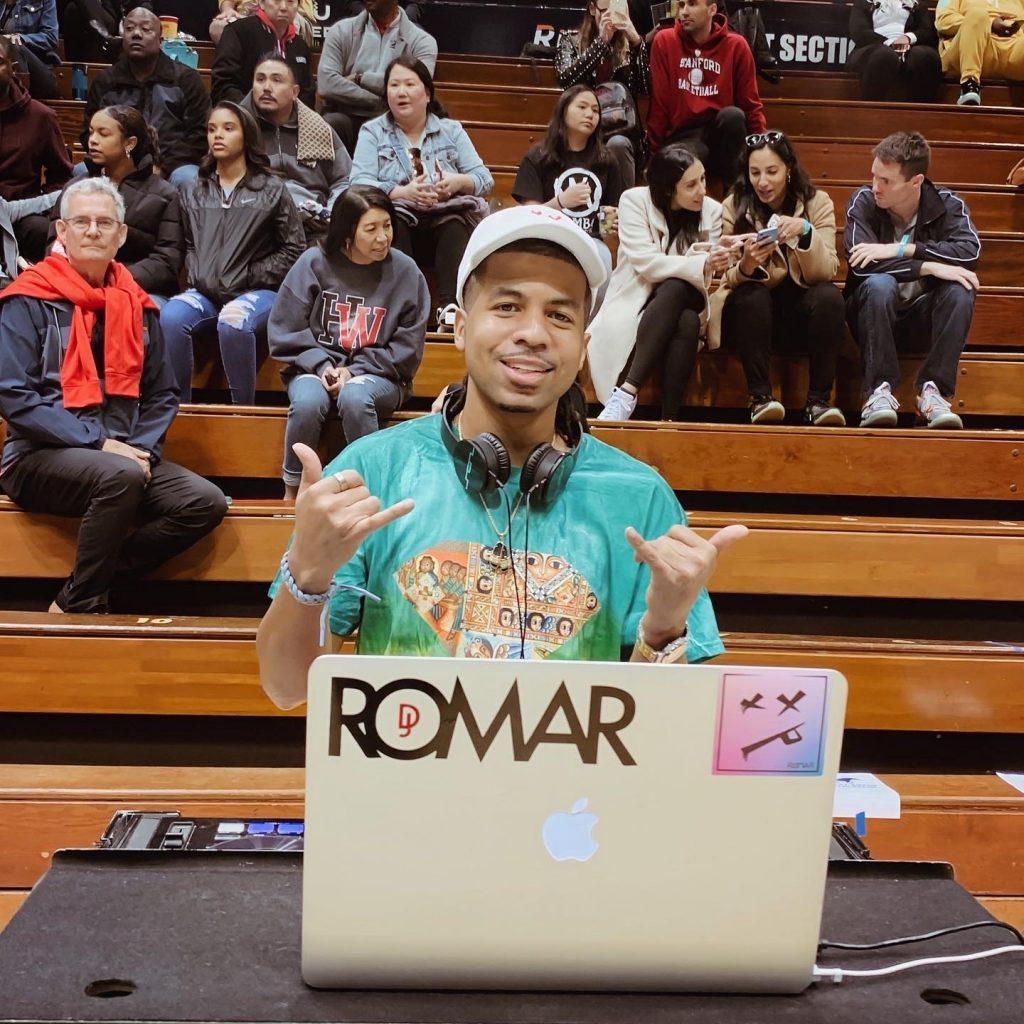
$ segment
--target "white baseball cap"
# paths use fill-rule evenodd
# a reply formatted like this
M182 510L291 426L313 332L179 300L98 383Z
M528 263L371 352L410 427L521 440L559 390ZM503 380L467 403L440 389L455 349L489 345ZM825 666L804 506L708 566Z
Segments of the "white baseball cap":
M578 262L586 274L591 291L591 312L599 289L604 284L607 275L604 263L594 242L569 216L551 207L538 205L528 205L500 210L486 217L477 225L468 242L458 270L456 300L463 307L463 289L468 278L481 263L495 252L515 242L530 239L549 241L567 250Z

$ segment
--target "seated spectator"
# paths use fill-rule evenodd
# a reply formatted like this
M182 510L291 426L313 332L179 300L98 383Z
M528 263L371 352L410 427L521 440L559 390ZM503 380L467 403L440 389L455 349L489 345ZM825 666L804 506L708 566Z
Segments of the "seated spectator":
M0 486L25 511L81 518L74 568L49 610L57 612L106 612L112 587L150 572L209 533L226 514L226 498L212 483L161 458L163 441L178 408L178 396L153 304L114 256L126 237L123 199L111 183L100 178L76 181L62 196L58 236L67 257L54 254L21 275L0 296L0 412L7 424Z
M608 149L618 162L622 189L635 186L637 156L643 157L643 131L638 112L638 97L648 94L650 79L647 44L635 28L627 10L619 13L611 8L611 0L594 0L587 8L578 31L559 32L556 49L556 73L562 90L578 84L592 86L611 81L618 82L629 91L636 123L633 131L620 131L610 135L606 125L602 124L602 136Z
M29 92L38 99L53 99L56 95L56 82L51 66L61 63L57 52L58 40L58 27L56 0L3 0L0 4L0 30L13 44L21 67L27 72L29 80Z
M786 136L776 130L747 137L742 172L722 206L722 232L745 235L738 264L731 266L711 300L710 347L717 345L719 332L722 342L740 353L746 377L753 423L776 423L784 419L785 407L772 396L771 359L773 349L788 354L809 354L809 384L804 414L805 423L820 426L846 424L842 412L830 404L838 353L844 336L842 295L832 282L838 270L833 202L826 193L814 187ZM774 228L778 235L758 242L756 233Z
M293 69L300 91L300 97L307 106L315 107L315 92L312 74L312 59L309 45L298 35L294 21L297 9L297 0L259 0L259 7L255 14L233 21L224 27L216 52L211 73L211 92L214 102L231 101L238 104L251 89L256 65L264 54L273 51L283 57Z
M597 397L606 404L598 419L627 420L634 413L640 388L660 369L663 420L679 420L684 390L696 363L702 329L706 323L707 289L712 272L728 266L728 253L716 246L721 234L721 204L707 196L704 166L683 144L675 144L660 149L650 162L647 186L624 191L619 206L619 242L617 263L602 308L589 327L588 362Z
M656 34L651 47L651 95L648 119L648 133L652 151L669 142L685 142L704 164L708 172L729 187L737 176L745 133L762 133L767 125L758 92L754 59L745 38L729 30L725 14L718 13L716 4L707 0L680 0L677 24Z
M981 103L981 78L1002 78L1017 81L1024 80L1024 0L940 0L936 10L936 27L940 38L939 49L944 73L958 76L961 86L958 104L976 105Z
M353 154L360 128L366 122L384 113L387 108L385 72L391 61L398 58L420 61L432 76L435 68L438 50L436 40L411 21L395 0L365 0L365 10L356 16L339 21L330 27L325 35L317 74L318 89L325 118L337 132L347 149Z
M220 0L218 13L211 22L209 28L210 38L216 47L219 43L225 26L244 17L255 14L259 7L258 0ZM294 20L294 25L299 36L311 49L314 44L314 25L318 19L313 0L298 0L297 9Z
M64 44L65 60L69 62L103 63L109 60L112 52L118 53L118 31L124 12L134 5L134 0L63 0L57 0L58 20Z
M124 105L136 108L158 133L163 175L180 187L195 178L200 160L205 152L204 137L210 102L199 72L161 53L161 22L151 10L140 6L130 11L124 20L122 54L112 67L99 73L90 85L87 98L81 139L83 147L87 146L93 114L101 108Z
M55 112L48 106L32 98L17 82L14 71L14 48L9 39L0 35L0 198L11 200L38 196L43 190L58 191L71 176L72 167ZM34 213L25 213L16 220L17 239L23 256L33 263L45 254L49 218L44 210Z
M183 401L191 401L194 338L215 330L233 403L254 403L258 353L266 356L266 327L277 289L306 246L300 220L284 181L272 169L260 143L259 130L253 118L236 104L224 102L212 108L208 129L210 151L200 165L199 177L182 196L182 212L185 231L188 291L171 299L161 312L161 323Z
M873 101L909 99L915 102L937 103L942 83L942 68L933 16L924 0L854 0L850 15L849 32L855 46L847 59L847 68L859 73L862 98Z
M457 271L471 231L487 212L483 197L493 188L493 179L459 121L450 119L435 97L432 76L421 62L404 56L391 62L384 75L389 112L367 123L361 128L352 167L351 184L372 185L386 193L395 205L393 247L415 258L420 266L433 260L440 307L437 314L438 329L453 330Z
M614 229L616 210L621 192L619 165L602 142L600 129L600 107L596 94L588 85L575 85L564 91L557 102L544 138L529 149L520 164L512 192L513 199L522 204L544 204L563 211L583 230L593 238L610 275L612 266L611 252L601 237L603 220L606 233ZM602 301L606 284L598 295L595 310Z
M184 246L178 190L155 171L161 159L156 134L137 109L127 106L114 106L98 111L93 115L88 141L87 169L90 177L104 177L116 186L125 204L126 238L115 255L159 308L178 290L179 275L184 259ZM51 242L55 236L55 225L51 225Z
M20 253L17 232L17 227L22 220L28 217L46 217L59 198L59 192L52 192L36 197L8 201L0 198L0 289L5 287L25 268L30 265Z
M979 280L974 271L981 256L980 240L963 199L951 190L937 187L926 177L930 162L930 147L919 133L898 132L885 138L873 149L872 184L854 191L847 208L844 241L850 259L846 287L848 322L862 352L864 404L859 425L869 427L895 426L899 404L892 393L899 381L898 349L909 348L927 352L916 379L918 414L930 428L960 429L963 422L950 408L955 389L957 364L968 337Z
M284 59L275 54L268 54L256 67L252 91L239 105L254 116L260 129L263 149L267 152L272 168L283 176L293 201L300 214L308 243L312 243L326 231L331 209L339 196L348 186L351 160L337 135L317 113L298 99L299 88L291 68Z
M327 417L334 408L341 418L345 445L376 430L409 397L413 377L422 360L431 299L426 281L411 257L391 249L393 206L384 194L373 187L353 186L335 205L327 235L321 246L308 250L286 275L271 314L269 329L271 355L286 365L282 373L290 399L284 449L284 478L286 498L295 499L303 467L292 449L298 441L316 449Z
M416 25L421 25L422 11L428 0L398 0L401 7L411 22ZM364 12L372 0L342 0L339 7L341 19L355 17Z

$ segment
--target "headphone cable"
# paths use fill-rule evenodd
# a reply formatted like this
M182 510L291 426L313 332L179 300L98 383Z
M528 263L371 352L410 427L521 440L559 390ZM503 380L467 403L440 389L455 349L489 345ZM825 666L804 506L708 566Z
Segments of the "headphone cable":
M514 540L512 535L513 519L510 500L504 486L501 493L505 503L508 519L508 531L507 535L508 543L507 555L512 573L517 613L519 617L519 630L521 642L519 657L524 659L525 633L525 615L520 600L518 581L514 557ZM525 602L525 588L523 596Z

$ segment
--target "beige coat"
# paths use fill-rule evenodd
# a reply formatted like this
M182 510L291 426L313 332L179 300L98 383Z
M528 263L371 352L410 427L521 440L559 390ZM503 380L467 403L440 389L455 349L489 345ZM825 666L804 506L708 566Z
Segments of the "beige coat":
M826 192L818 189L805 208L803 202L798 202L793 216L810 220L812 227L808 248L780 246L771 255L767 263L749 278L742 273L738 263L731 266L724 276L722 282L710 299L710 320L708 328L709 347L717 347L720 343L722 311L732 288L748 282L760 283L772 289L789 277L803 288L822 281L833 281L838 270L839 261L836 249L836 226L833 202ZM726 235L735 234L735 204L733 198L729 195L722 206L722 233ZM766 224L754 223L755 230L763 229Z
M679 278L691 284L706 296L705 264L707 256L706 252L665 253L670 241L666 219L654 205L648 187L635 187L623 193L619 201L618 256L602 306L589 328L591 336L588 349L590 371L597 396L602 403L606 403L634 348L642 308L656 285L670 278ZM721 235L721 204L705 197L701 214L700 228L709 241L716 241ZM702 322L706 320L706 310L702 315Z

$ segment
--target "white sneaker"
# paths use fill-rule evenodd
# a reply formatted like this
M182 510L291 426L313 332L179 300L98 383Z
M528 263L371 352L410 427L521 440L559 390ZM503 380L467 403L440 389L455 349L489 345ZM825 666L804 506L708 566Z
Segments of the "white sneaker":
M860 423L860 427L887 427L896 426L899 403L891 393L891 389L889 383L881 383L869 396L862 408Z
M638 402L637 395L630 393L619 387L615 387L612 392L607 403L598 416L597 420L628 420L634 411Z
M925 383L921 393L917 400L918 411L930 429L963 429L961 417L951 411L951 403L943 397L934 382L929 381Z
M437 310L437 331L441 333L454 333L455 325L455 314L458 307L454 302L447 305Z

